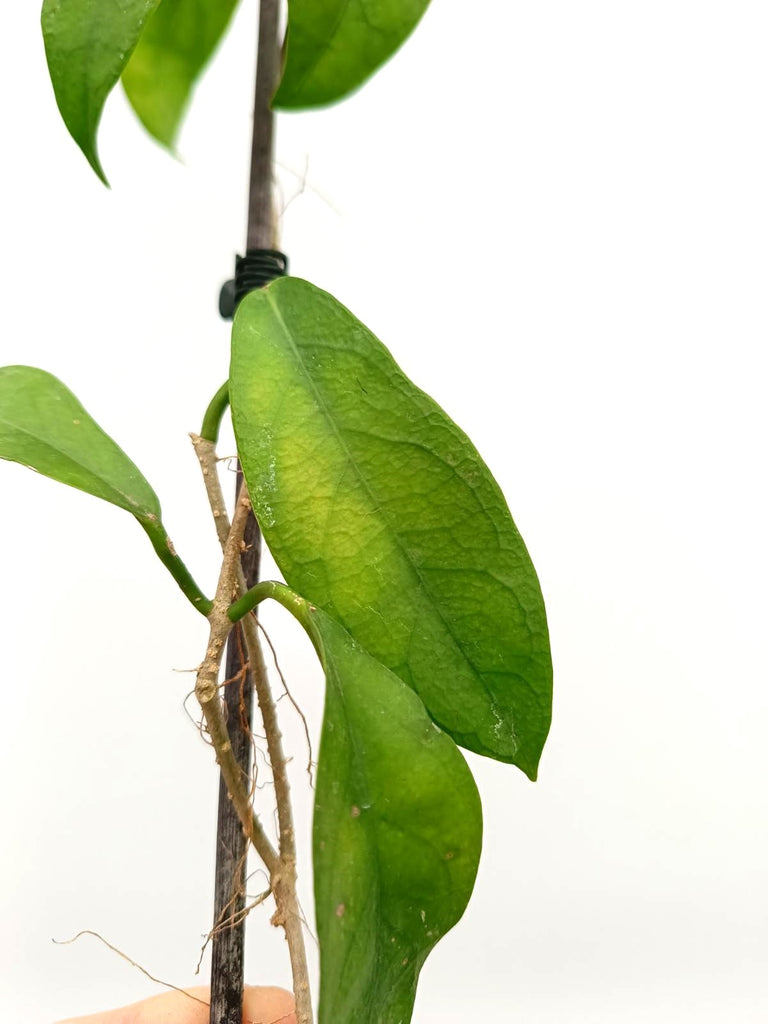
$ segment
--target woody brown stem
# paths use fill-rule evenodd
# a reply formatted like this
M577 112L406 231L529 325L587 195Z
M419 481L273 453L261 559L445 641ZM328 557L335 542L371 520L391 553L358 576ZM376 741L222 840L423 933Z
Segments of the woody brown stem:
M312 1007L302 921L296 889L296 849L287 767L275 703L268 681L255 616L249 613L241 622L250 667L267 742L267 749L274 780L279 825L279 853L272 863L265 859L277 907L274 923L283 927L289 950L295 995L297 1024L312 1024ZM245 485L241 490L231 528L229 523L217 470L218 463L214 443L192 434L192 440L201 468L218 536L224 550L224 565L209 621L217 628L216 642L224 632L224 623L220 620L221 604L229 587L229 594L242 595L247 588L247 582L236 560L231 563L231 573L227 562L232 559L233 545L241 543L243 509L246 502L250 508ZM210 664L201 683L205 696L210 692L213 664ZM242 821L240 803L232 797ZM209 652L215 658L218 648L212 651L209 643Z

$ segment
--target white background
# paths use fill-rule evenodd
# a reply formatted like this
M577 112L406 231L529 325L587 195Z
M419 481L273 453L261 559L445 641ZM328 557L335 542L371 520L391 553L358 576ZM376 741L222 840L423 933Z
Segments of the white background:
M487 838L477 888L465 919L439 946L423 972L415 1024L463 1024L484 1019L532 1024L747 1024L768 1020L768 903L766 618L765 371L768 251L768 13L761 2L568 0L477 4L437 0L406 47L361 93L334 109L279 118L278 151L284 202L283 241L295 272L332 291L388 344L406 371L467 430L497 475L538 568L549 610L556 674L555 718L536 786L511 768L471 757L484 801ZM7 463L1 468L2 678L0 949L2 1018L35 1024L152 994L158 988L91 938L63 947L50 943L91 927L168 982L189 984L211 912L216 782L212 756L181 707L204 647L205 623L189 610L129 515ZM60 123L46 75L35 4L11 4L3 15L2 108L2 362L40 365L59 375L139 465L159 493L175 544L207 591L215 586L216 548L186 431L197 429L207 400L227 374L227 328L216 316L217 291L243 241L255 5L249 0L199 90L175 162L144 136L119 94L107 105L100 145L112 192L100 186ZM322 685L302 637L277 611L267 620L290 682L317 729ZM288 983L285 947L261 911L249 931L248 974L251 982ZM286 710L305 849L311 808L300 732Z

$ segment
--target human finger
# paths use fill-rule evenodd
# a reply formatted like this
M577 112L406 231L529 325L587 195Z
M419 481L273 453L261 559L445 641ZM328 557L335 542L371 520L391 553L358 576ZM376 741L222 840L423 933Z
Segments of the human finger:
M180 991L170 991L124 1007L78 1018L70 1018L58 1024L209 1024L209 988L196 987ZM245 986L243 1002L243 1024L296 1024L293 995L283 989L263 986Z

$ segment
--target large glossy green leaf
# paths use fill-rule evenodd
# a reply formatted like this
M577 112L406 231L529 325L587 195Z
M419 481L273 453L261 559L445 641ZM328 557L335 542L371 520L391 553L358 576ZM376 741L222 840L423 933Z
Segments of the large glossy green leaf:
M160 504L152 488L134 464L108 435L94 422L74 395L55 377L40 369L24 366L0 367L0 457L20 463L54 479L113 503L139 517L160 519Z
M340 99L363 84L401 45L414 29L427 7L430 0L289 0L287 51L284 73L274 101L277 107L298 108L328 104Z
M483 832L480 802L473 778L455 743L432 722L418 697L401 680L364 651L335 621L318 609L294 598L293 612L303 622L314 643L326 674L326 701L319 756L313 834L316 911L321 963L319 1024L405 1024L410 1020L419 972L431 948L462 916L474 886Z
M106 184L106 180L97 151L97 130L106 98L118 80L141 34L145 21L161 0L44 0L41 21L49 70L57 102L65 124L95 171Z
M382 344L335 299L304 281L286 277L242 301L234 325L230 395L238 448L254 505L266 540L289 585L334 617L371 654L418 691L434 720L462 746L516 764L533 779L550 721L551 669L545 611L535 571L499 488L468 438L430 398L405 377Z
M147 534L156 553L195 608L203 614L210 612L211 602L199 589L173 547L162 523L160 503L152 488L131 460L88 414L74 395L55 377L43 370L25 366L0 367L0 457L29 467L53 479L105 500L133 514Z
M238 0L162 0L161 5L150 19L132 56L122 75L122 81L129 100L146 129L160 142L169 148L174 145L179 126L195 83L217 46L237 5Z

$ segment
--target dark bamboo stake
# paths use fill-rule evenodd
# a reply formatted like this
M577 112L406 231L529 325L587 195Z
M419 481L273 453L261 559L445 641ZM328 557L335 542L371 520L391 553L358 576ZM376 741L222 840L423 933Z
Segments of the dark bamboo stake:
M275 222L272 189L274 116L270 105L277 85L281 55L281 42L279 34L279 0L260 0L259 30L255 90L249 194L248 223L246 241L247 249L257 248L270 249L275 243Z
M214 909L214 931L212 945L210 1024L241 1024L244 974L245 902L246 867L248 843L224 782L220 779ZM261 0L260 7L253 121L246 249L268 249L274 245L275 223L272 195L273 154L273 116L270 103L277 84L281 47L279 35L279 0ZM231 744L245 777L249 779L251 768L251 737L250 728L253 698L253 680L251 672L243 672L244 642L240 626L231 633L227 649L226 678L232 681L225 689ZM247 524L242 562L247 587L253 586L259 579L261 539L257 523L251 513ZM237 492L242 477L238 468Z
M218 811L211 977L210 1024L242 1024L242 995L244 979L245 899L247 854L249 843L228 793L224 778L220 777ZM251 775L251 723L253 699L253 679L250 671L244 672L244 641L239 625L229 637L226 659L226 678L231 681L224 689L230 739L234 754L247 780ZM243 571L247 581L258 582L260 563L260 534L252 515L247 525L245 538L246 548L242 557ZM240 486L240 475L238 471L237 490Z

